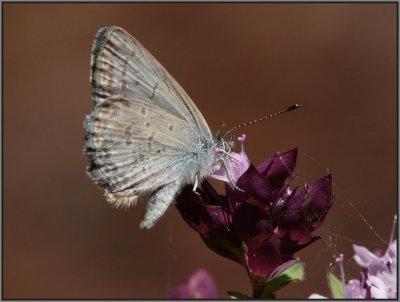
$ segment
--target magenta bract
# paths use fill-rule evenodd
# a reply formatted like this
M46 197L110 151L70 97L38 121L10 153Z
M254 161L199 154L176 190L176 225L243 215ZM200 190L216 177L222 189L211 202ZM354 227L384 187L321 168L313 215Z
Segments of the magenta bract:
M192 187L185 188L177 199L177 207L183 218L194 230L198 232L209 248L221 255L242 264L253 278L268 278L269 274L286 262L293 259L294 253L320 238L312 236L312 232L320 226L333 202L331 186L331 175L326 175L303 189L288 187L292 178L298 153L296 148L275 155L267 159L257 168L252 164L247 163L248 167L237 179L236 185L245 192L235 190L231 184L226 184L226 195L219 195L206 180L202 185L202 189L198 190L200 196L192 192ZM242 154L242 158L247 160L247 156Z

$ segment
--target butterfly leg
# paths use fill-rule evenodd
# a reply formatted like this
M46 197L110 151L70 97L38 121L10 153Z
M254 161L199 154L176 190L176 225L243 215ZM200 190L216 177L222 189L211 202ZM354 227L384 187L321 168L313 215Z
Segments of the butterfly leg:
M220 159L222 162L226 172L228 180L229 180L233 187L239 191L243 192L245 191L238 187L237 187L232 178L231 177L230 173L225 160L224 158L220 158Z
M198 186L198 178L196 174L195 178L195 182L193 188L193 192L198 195L200 196L200 195L196 190Z
M159 219L164 215L167 210L169 206L173 201L181 186L179 179L161 188L152 195L148 203L146 208L144 217L140 225L140 229L148 229L152 228Z

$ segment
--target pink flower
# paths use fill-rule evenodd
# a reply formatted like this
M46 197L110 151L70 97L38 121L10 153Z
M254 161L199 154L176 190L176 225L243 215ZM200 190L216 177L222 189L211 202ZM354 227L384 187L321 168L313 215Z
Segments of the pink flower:
M350 279L346 285L344 284L343 257L338 258L337 261L342 272L342 281L333 276L328 282L333 298L360 299L397 299L397 240L395 240L390 243L386 252L383 256L379 256L378 253L373 253L365 247L357 245L352 245L355 252L353 257L357 264L363 269L360 280ZM312 294L309 298L311 299L326 298L317 294ZM341 282L344 286L339 286Z
M217 299L217 290L215 282L213 276L203 269L198 269L191 275L189 279L177 286L171 294L169 298L176 299Z
M379 257L364 247L353 244L353 248L356 253L353 258L359 265L367 270L367 280L366 282L370 290L371 298L384 299L396 298L397 296L397 256L397 240L395 240L389 245L388 249L383 257Z
M226 164L226 168L224 166L221 162L212 173L211 178L223 181L229 184L233 189L233 185L228 177L226 169L227 168L229 172L228 172L230 177L232 181L236 184L239 178L250 166L250 162L244 150L243 142L247 139L245 134L241 135L243 136L238 137L238 140L241 144L241 153L230 152L228 157L227 155L225 160Z

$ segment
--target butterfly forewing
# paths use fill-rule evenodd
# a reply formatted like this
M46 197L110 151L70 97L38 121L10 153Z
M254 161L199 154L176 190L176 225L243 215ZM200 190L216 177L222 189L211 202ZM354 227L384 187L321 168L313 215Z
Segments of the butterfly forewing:
M96 103L100 103L113 96L119 95L130 99L134 99L138 98L147 101L156 105L162 109L186 121L195 127L199 133L211 138L211 133L208 126L200 112L186 93L174 79L161 65L139 42L123 29L117 27L101 28L96 36L92 52L92 67L91 71L92 93L93 99Z

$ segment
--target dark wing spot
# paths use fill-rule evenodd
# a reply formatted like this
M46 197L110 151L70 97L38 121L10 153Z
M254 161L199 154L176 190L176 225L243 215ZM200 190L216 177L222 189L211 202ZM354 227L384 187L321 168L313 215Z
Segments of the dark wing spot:
M143 107L141 110L141 113L144 115L146 115L147 111L146 112L146 108Z
M172 125L171 124L168 128L170 132L171 130L171 133L174 129L174 126Z
M150 122L146 122L145 126L146 125L148 127L152 126L151 125L151 123Z
M125 106L128 107L130 107L130 101L125 99L119 99L119 102Z
M132 141L130 137L129 136L131 135L131 131L132 127L130 124L129 126L125 127L124 132L126 137L125 140L126 145L131 145L132 143Z
M102 106L103 108L107 108L111 107L112 104L109 102L104 102L103 104L102 102ZM95 94L100 97L103 98L109 97L107 95L103 94L101 94L96 92L93 94Z

